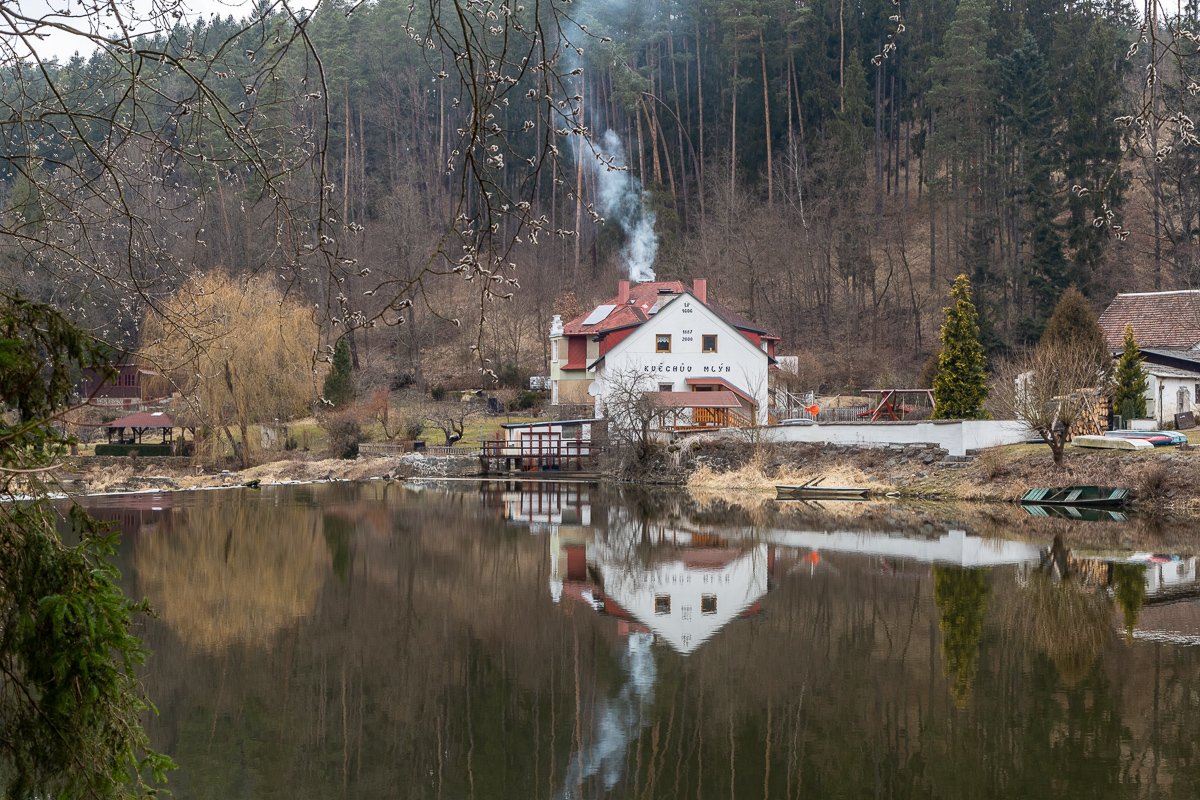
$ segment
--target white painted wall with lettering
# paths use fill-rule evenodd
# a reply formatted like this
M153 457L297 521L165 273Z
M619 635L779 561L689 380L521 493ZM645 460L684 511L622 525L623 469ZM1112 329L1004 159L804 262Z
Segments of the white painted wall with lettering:
M635 371L644 375L647 390L655 390L670 383L672 391L688 391L687 378L722 378L756 400L759 424L767 424L768 400L768 355L689 293L676 296L627 338L616 345L597 368L596 373L601 397L607 395L606 376L620 375ZM717 335L716 352L703 352L703 338L707 335ZM670 336L670 352L657 352L656 343L659 335Z

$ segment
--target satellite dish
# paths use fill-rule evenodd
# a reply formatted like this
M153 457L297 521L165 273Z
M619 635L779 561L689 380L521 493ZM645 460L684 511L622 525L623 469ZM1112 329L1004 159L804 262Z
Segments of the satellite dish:
M601 394L598 382L594 381L589 384L587 391L588 395L592 397L597 397Z

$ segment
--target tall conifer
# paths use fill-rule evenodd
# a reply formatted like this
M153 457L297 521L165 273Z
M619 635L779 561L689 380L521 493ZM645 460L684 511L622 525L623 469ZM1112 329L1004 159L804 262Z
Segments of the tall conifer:
M326 401L335 407L340 407L353 399L354 391L350 352L347 338L340 338L336 344L331 371L326 376L323 387L323 396Z
M1117 362L1113 403L1116 412L1126 419L1146 417L1146 392L1148 388L1148 379L1143 366L1143 361L1135 337L1132 325L1126 325L1124 335L1123 351Z
M941 330L941 351L933 387L935 405L933 417L937 419L979 419L984 417L983 404L987 394L986 358L980 339L978 316L972 297L970 282L966 275L958 275L951 290L952 305L945 309L945 320Z

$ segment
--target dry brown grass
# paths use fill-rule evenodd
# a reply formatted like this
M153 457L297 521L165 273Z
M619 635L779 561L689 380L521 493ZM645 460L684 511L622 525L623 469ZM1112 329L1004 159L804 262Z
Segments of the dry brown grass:
M889 487L875 479L856 466L835 462L820 465L814 468L800 468L786 464L774 469L770 468L763 457L757 455L741 467L728 472L717 472L704 465L693 472L687 482L689 489L722 491L739 490L744 492L773 493L776 484L801 484L822 476L826 485L862 486L875 491L886 491Z
M134 470L132 466L115 466L90 471L88 475L88 484L90 493L104 493L126 487L134 476Z

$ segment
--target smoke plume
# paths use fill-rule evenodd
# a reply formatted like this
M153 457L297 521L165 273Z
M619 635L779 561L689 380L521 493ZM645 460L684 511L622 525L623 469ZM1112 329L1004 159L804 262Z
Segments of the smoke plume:
M629 279L638 282L654 281L653 265L658 247L658 239L654 229L656 214L646 205L646 195L640 180L628 170L623 145L618 135L609 128L597 146L602 162L597 169L599 211L605 218L618 224L626 234L626 242L621 254L627 265Z

